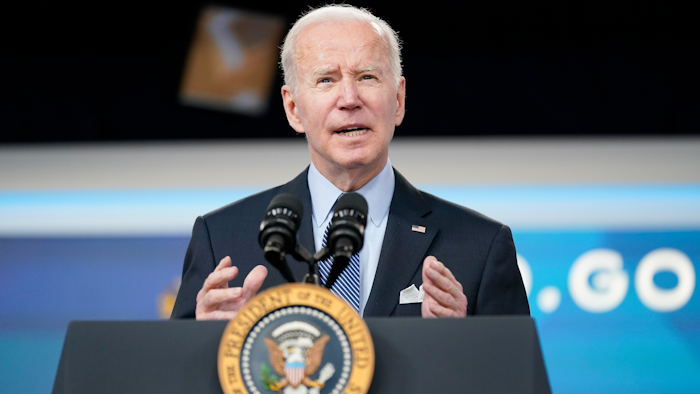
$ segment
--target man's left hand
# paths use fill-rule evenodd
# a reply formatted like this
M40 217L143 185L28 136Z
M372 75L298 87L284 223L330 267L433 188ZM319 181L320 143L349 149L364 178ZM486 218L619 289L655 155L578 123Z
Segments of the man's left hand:
M424 260L422 273L424 296L421 309L423 318L446 317L465 317L468 303L461 284L457 281L449 269L433 256L429 256Z

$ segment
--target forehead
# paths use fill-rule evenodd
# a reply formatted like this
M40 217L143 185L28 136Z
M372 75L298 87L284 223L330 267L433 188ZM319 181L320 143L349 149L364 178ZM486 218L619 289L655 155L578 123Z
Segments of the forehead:
M363 66L367 63L388 62L388 50L373 27L365 23L354 22L337 24L322 23L306 27L301 33L295 47L295 61L301 68L319 66L325 63L334 63L340 61L350 66Z

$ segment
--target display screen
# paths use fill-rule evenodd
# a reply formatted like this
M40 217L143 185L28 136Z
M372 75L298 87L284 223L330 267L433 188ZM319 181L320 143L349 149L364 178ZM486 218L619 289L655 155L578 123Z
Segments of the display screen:
M274 16L247 12L231 8L208 6L201 12L185 66L179 97L181 102L189 105L240 113L250 115L262 115L267 109L268 99L278 66L278 48L281 43L285 26L282 18Z

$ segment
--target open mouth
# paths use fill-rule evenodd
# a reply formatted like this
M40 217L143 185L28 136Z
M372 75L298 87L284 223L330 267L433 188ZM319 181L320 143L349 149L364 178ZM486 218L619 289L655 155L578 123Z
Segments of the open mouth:
M349 137L361 135L367 132L368 130L367 128L361 127L351 127L340 130L339 130L335 132L344 136L349 136Z

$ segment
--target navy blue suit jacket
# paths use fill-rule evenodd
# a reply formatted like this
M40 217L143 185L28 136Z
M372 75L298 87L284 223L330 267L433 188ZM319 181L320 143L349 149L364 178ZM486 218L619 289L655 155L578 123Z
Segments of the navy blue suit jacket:
M364 313L364 317L381 316L421 316L421 304L399 304L399 292L414 283L418 288L422 283L422 261L431 254L447 266L462 285L468 300L467 314L529 314L529 306L521 277L517 266L515 249L510 228L474 211L438 198L415 188L395 170L396 185L390 208L387 226L374 282ZM197 218L184 262L181 285L171 318L194 318L197 294L206 278L224 257L230 256L234 265L239 268L239 276L230 282L230 286L241 286L245 277L252 268L260 264L268 266L269 273L260 290L286 283L278 271L267 264L258 241L259 225L272 198L281 193L290 193L299 197L304 205L304 213L298 233L298 242L315 253L311 215L311 199L307 181L308 169L288 183L245 198ZM299 281L308 270L307 264L297 262L290 257L287 261ZM412 225L424 226L427 230L423 233L412 231Z

